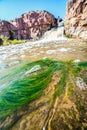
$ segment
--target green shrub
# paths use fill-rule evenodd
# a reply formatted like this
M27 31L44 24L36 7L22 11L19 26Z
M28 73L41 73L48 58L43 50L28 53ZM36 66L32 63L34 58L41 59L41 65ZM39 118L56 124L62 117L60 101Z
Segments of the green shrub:
M19 44L25 42L23 40L19 40L15 39L13 40L8 40L9 44Z

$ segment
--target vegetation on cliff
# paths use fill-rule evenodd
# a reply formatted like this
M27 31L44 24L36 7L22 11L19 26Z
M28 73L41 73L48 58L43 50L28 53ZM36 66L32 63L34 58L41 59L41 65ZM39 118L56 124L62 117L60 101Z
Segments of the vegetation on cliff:
M25 40L16 40L18 39L9 40L9 38L8 37L0 36L1 41L0 39L0 45L4 45L4 46L12 44L20 44L25 42Z

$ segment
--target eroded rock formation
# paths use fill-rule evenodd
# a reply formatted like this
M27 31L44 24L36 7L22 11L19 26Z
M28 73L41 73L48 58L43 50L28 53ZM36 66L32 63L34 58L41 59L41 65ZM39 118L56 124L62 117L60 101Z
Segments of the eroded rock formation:
M15 38L18 39L27 39L36 38L42 34L42 33L51 28L56 26L57 22L57 21L53 15L46 11L31 11L31 12L23 14L22 16L21 14L21 17L12 21L8 22L9 21L0 21L0 35L3 35L9 37L11 39Z
M76 36L78 36L86 40L87 40L87 0L69 0L68 4L67 5L67 11L65 21L65 30L67 35Z

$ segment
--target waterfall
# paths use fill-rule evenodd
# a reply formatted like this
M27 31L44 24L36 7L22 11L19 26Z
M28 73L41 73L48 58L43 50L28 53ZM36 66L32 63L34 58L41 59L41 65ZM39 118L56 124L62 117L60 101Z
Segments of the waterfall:
M54 28L50 30L45 32L43 35L38 41L40 43L54 42L61 40L62 41L63 40L67 40L66 36L64 36L64 26L59 26L56 28Z

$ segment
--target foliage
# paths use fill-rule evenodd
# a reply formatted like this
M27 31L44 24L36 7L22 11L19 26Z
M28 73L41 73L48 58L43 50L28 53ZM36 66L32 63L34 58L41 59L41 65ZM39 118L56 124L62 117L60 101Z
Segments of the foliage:
M19 44L25 42L23 40L19 40L16 39L12 40L8 40L8 43L11 44Z
M16 40L18 39L9 40L9 37L4 37L2 34L0 37L3 41L3 45L16 44L20 44L25 42L25 40Z
M2 34L0 37L3 41L3 45L8 45L8 40L9 38L8 37L4 37Z

